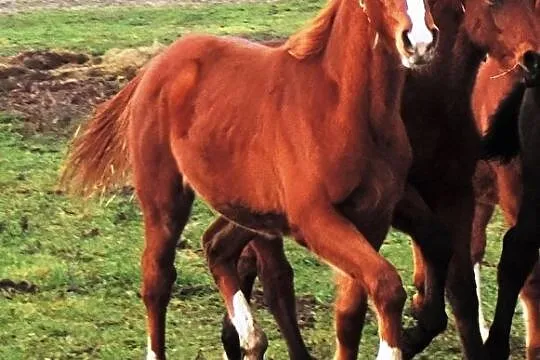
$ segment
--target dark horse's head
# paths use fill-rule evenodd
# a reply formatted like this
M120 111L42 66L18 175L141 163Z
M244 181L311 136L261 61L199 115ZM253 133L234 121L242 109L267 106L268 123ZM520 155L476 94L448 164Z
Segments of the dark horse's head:
M520 68L527 84L532 85L540 83L540 23L538 14L535 8L536 5L533 0L465 0L464 9L466 13L464 22L471 40L485 51L500 64L502 68L509 70Z

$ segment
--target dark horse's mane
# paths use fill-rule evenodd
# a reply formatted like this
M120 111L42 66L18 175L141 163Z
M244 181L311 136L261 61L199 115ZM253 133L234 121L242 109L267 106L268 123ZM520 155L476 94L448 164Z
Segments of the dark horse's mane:
M518 155L520 151L518 121L523 98L526 88L525 84L520 82L516 84L512 90L499 105L495 113L490 117L489 126L485 134L482 139L482 153L481 158L485 160L497 160L503 163L507 163Z

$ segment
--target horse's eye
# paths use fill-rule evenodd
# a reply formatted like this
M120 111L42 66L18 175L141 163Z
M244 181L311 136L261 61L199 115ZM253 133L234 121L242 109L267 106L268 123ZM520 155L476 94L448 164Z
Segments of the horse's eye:
M485 0L488 5L488 6L492 7L496 7L502 4L504 0Z

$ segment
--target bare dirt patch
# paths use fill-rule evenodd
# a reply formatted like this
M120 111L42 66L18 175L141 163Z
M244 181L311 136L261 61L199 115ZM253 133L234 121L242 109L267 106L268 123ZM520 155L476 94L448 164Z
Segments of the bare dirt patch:
M16 281L9 279L0 279L0 297L8 298L9 299L16 294L33 294L38 292L38 288L36 285L25 280L21 281Z
M112 49L102 56L92 56L78 53L41 51L25 52L12 57L0 58L0 109L23 120L23 133L28 134L39 132L69 133L94 110L95 106L114 95L126 81L134 77L137 72L147 61L164 48L162 44L155 44L149 47L121 50Z

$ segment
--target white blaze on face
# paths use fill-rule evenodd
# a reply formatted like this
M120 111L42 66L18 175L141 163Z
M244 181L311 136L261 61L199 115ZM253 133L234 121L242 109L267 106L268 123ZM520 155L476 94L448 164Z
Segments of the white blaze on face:
M415 48L420 45L426 46L432 43L434 41L432 32L428 28L426 24L426 10L424 0L406 0L408 9L407 12L411 20L412 24L412 30L408 33L408 37L411 43Z
M381 339L380 341L380 345L378 354L376 360L402 360L402 354L400 349L395 347L390 347L388 343L385 340Z
M148 337L147 346L147 353L146 360L158 360L156 355L153 351L151 347L151 341L150 337Z
M250 309L249 305L241 291L238 291L233 297L233 306L234 316L230 319L235 328L239 336L240 343L241 347L245 349L252 345L254 341L253 337L255 336L255 327L253 318Z

